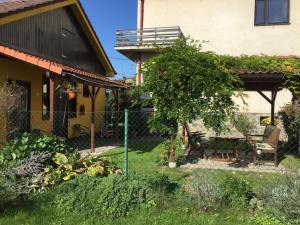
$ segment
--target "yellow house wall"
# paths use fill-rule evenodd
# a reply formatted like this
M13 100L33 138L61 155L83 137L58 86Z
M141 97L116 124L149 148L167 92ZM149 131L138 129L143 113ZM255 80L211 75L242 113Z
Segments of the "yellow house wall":
M19 62L14 61L2 58L0 58L0 84L2 84L10 79L13 80L19 80L29 82L31 83L31 95L30 99L31 109L31 129L39 129L48 133L50 133L52 129L51 124L49 120L42 120L42 73L46 72L36 67ZM5 127L2 124L1 127Z
M52 133L52 123L48 120L42 120L42 76L46 71L31 65L16 61L3 58L0 57L0 85L10 79L13 80L17 80L26 81L31 83L31 129L39 129L44 132L48 133ZM81 90L77 97L77 118L70 118L68 121L68 137L70 138L74 137L75 133L73 127L74 124L79 124L84 127L87 127L88 133L91 122L91 98L84 98L82 91L83 89L82 84L78 84ZM103 123L104 110L105 104L105 90L101 89L98 94L96 101L96 114L95 127L97 133L100 130ZM80 108L81 104L85 106L85 115L80 115ZM1 134L5 134L4 133L3 127L4 121L0 121L0 130ZM0 137L6 135L0 135Z
M79 124L85 129L89 132L90 132L91 119L91 101L90 97L83 97L83 85L81 84L77 84L80 89L80 93L78 93L77 98L77 117L75 118L70 118L68 124L68 131L69 137L73 137L77 135L78 135L78 133L73 128L75 124ZM101 89L98 94L96 99L95 118L95 131L98 132L100 131L103 123L105 102L105 89L101 88ZM82 106L83 105L85 109L85 111L84 115L80 115L80 106Z

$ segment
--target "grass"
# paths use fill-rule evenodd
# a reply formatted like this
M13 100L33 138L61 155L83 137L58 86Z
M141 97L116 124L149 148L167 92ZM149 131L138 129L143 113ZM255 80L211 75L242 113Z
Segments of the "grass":
M12 225L16 224L29 225L70 225L76 224L89 225L95 224L98 225L221 225L250 225L254 224L249 221L249 215L247 211L235 210L229 210L221 212L205 213L200 214L200 213L191 212L188 208L170 206L167 208L162 210L152 209L138 209L132 214L127 217L120 218L113 220L99 217L96 215L86 218L79 215L75 215L63 217L57 217L55 213L55 209L48 208L47 210L31 208L31 210L20 210L16 213L11 213L1 216L0 221L0 225Z
M153 141L149 141L137 142L132 144L129 146L128 161L129 173L140 173L145 174L162 173L170 176L178 180L180 180L191 173L179 168L175 169L170 169L167 167L161 165L161 157L163 150L163 144L161 144L161 141ZM124 148L116 148L104 154L103 155L111 158L119 167L124 168ZM176 153L177 159L178 161L183 154L183 151L182 151Z
M59 225L77 224L122 225L199 225L217 225L221 224L226 225L251 225L254 223L249 220L252 216L248 210L236 209L225 209L221 211L206 213L201 213L193 210L190 202L181 202L174 198L167 201L163 206L146 209L137 209L132 213L126 217L120 218L113 220L100 217L96 214L86 218L76 214L66 215L63 217L58 217L56 213L56 209L52 206L48 204L40 204L40 202L29 202L10 207L6 206L4 211L0 216L0 225L14 225L21 224L28 225L43 224ZM129 153L129 172L145 174L160 173L167 174L180 182L184 182L186 177L198 172L197 170L191 171L178 168L176 169L170 169L160 165L160 161L163 145L158 141L147 141L149 142L137 143L130 146ZM262 174L242 172L235 172L236 176L242 177L251 183L256 191L272 182L276 182L280 181L280 175L272 174ZM123 148L117 148L103 154L110 157L121 167L123 167L124 161L124 152ZM216 170L215 172L221 177L226 173L234 173L229 171ZM177 153L178 158L181 156L182 152ZM213 171L207 170L208 174Z
M157 142L149 142L137 143L130 146L128 155L129 161L129 173L140 173L145 174L158 173L162 173L174 178L178 181L182 181L188 176L192 175L197 172L198 169L192 170L194 171L179 168L171 169L165 166L160 166L160 157L163 150L163 146L160 142L156 141ZM271 182L277 182L281 180L281 176L277 174L269 173L243 172L236 172L221 170L207 170L208 173L212 172L216 173L220 176L230 173L243 178L253 185L257 189ZM124 167L124 148L116 148L104 154L104 155L112 158L120 167ZM183 153L183 151L177 153L177 159L180 159Z
M295 155L286 155L282 161L281 160L281 165L290 170L294 172L296 172L300 171L300 157L296 157Z

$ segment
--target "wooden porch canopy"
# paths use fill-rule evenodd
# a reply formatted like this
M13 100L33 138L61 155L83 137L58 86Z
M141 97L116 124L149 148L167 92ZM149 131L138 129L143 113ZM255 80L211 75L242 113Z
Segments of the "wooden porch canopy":
M40 68L45 70L45 74L50 78L50 120L53 124L54 120L54 95L55 91L54 86L54 80L59 80L60 85L65 81L77 82L92 86L89 90L92 104L91 109L92 114L91 119L91 152L94 152L95 148L94 146L95 126L95 101L98 94L101 88L104 88L113 90L114 96L118 99L118 90L127 88L127 84L117 81L111 80L101 75L96 73L90 72L53 61L52 60L36 56L0 44L0 56L13 59L19 61L36 66ZM116 100L117 105L119 100Z
M259 93L266 101L270 103L271 107L271 124L275 125L275 103L278 90L279 91L282 89L284 81L284 74L275 72L264 72L258 71L260 72L250 71L238 71L240 79L243 81L244 86L243 86L245 91L255 91ZM262 92L267 91L271 92L271 99Z

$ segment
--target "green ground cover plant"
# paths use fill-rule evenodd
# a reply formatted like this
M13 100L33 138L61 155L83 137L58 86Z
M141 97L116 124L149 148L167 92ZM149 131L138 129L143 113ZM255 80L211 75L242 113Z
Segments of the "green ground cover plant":
M296 173L300 171L300 156L297 157L297 155L285 155L282 161L281 160L281 165L283 165L283 166L291 171Z
M55 136L51 136L43 134L37 133L29 133L25 132L16 136L15 138L6 142L3 148L0 152L0 165L8 164L15 160L21 159L29 155L33 152L39 151L40 152L47 152L53 154L57 152L64 153L68 152L72 152L75 150L67 145L63 139Z
M261 198L263 199L265 204L264 206L264 210L267 214L280 220L283 222L293 224L300 224L300 178L294 175L291 175L284 178L284 182L278 184L274 183L269 186L262 189L262 194Z
M247 207L237 207L232 204L217 208L213 203L204 210L198 207L199 201L183 188L186 181L198 173L208 177L197 183L208 183L210 177L214 185L218 185L220 192L224 192L220 185L229 177L231 181L226 183L225 187L226 193L234 193L237 187L244 187L236 195L248 196L248 186L245 182L251 184L251 193L257 193L272 184L277 185L284 181L281 175L273 174L248 173L217 170L200 170L189 171L178 168L170 169L160 164L160 154L164 146L160 141L152 142L151 149L147 148L147 144L141 142L137 143L131 143L129 154L129 175L134 177L127 178L117 175L105 177L90 177L86 175L78 175L72 180L65 182L41 194L34 195L25 201L8 204L1 211L0 224L22 224L25 220L27 224L106 224L126 224L130 225L175 224L206 224L216 225L223 224L253 225L260 224L261 219L255 219L255 213ZM123 165L123 149L119 147L104 154L111 157L121 168ZM274 221L275 217L271 220L271 215L267 218L262 213L263 220ZM206 192L203 196L208 199L212 198L210 192Z
M87 217L94 214L105 217L114 218L128 215L135 206L146 207L150 207L155 204L157 189L159 186L161 191L170 189L174 184L166 177L159 175L150 177L144 176L138 176L132 175L127 178L120 175L111 175L104 178L90 177L86 175L80 175L73 180L62 184L41 196L41 198L45 198L49 200L53 207L55 207L60 216L71 214L80 214L83 216Z

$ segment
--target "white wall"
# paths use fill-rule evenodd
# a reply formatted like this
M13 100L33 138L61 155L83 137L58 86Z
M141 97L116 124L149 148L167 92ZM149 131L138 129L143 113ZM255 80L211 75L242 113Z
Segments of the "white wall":
M145 0L144 19L144 27L180 26L185 36L190 35L193 39L209 42L203 45L203 50L210 50L220 54L239 55L243 54L250 55L258 55L262 54L271 55L300 55L300 0L290 0L290 25L254 26L255 0ZM258 93L252 92L248 92L249 96L247 100L250 112L261 113L266 113L270 112L270 105ZM278 93L277 100L276 111L282 106L290 101L292 97L290 93L286 90ZM237 101L241 106L241 101Z
M255 0L145 0L144 27L180 26L184 34L192 36L195 39L209 41L209 43L204 45L204 50L212 50L218 53L223 54L237 55L246 54L251 55L256 54L279 55L300 55L300 0L290 0L290 25L254 26L254 22Z

